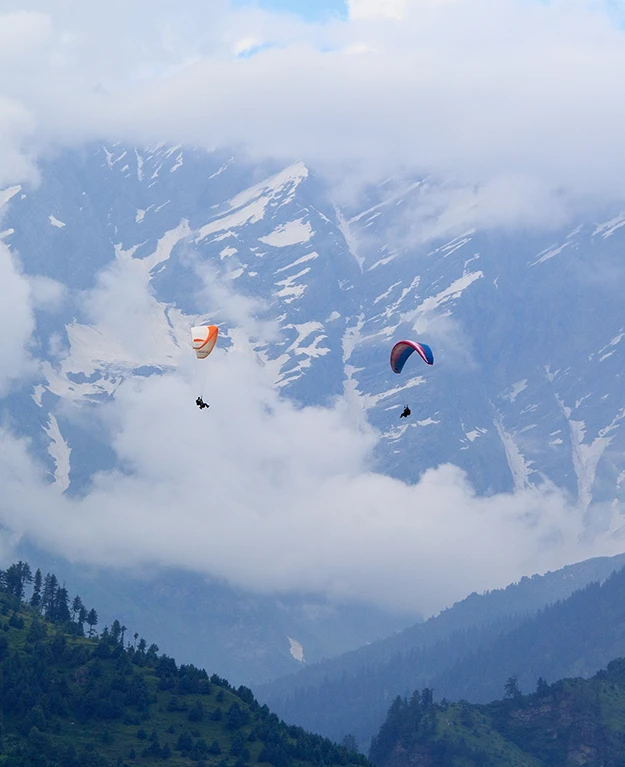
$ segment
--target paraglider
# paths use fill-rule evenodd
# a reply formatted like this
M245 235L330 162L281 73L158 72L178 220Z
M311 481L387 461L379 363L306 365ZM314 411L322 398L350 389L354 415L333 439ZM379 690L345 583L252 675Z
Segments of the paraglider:
M193 347L196 353L197 358L203 359L209 356L213 349L216 343L218 335L218 327L213 325L201 326L192 327L191 331L192 337Z
M421 343L404 340L395 344L391 350L390 359L390 364L393 371L398 374L401 373L408 358L415 352L429 365L433 365L434 360L432 351L428 345ZM410 408L406 405L403 411L400 415L400 418L408 418L411 414Z
M426 344L404 340L396 343L391 351L390 360L390 364L393 371L398 374L401 373L404 366L409 357L416 351L427 364L433 365L434 361L432 350Z
M214 325L196 326L191 328L192 345L198 360L202 360L209 356L215 346L218 336L218 328ZM202 409L210 407L210 405L204 402L202 394L195 401L197 406Z

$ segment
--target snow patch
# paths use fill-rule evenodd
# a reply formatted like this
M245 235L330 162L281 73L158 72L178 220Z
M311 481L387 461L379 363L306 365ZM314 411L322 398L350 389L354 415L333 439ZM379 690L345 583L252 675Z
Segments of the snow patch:
M603 361L608 358L614 354L616 350L614 347L620 343L623 338L625 338L625 332L621 332L616 336L605 346L598 352L600 356L598 361Z
M356 261L362 273L365 259L360 255L357 241L350 228L350 223L344 217L339 209L335 205L335 212L340 230L347 244L350 253ZM353 221L359 220L357 218L350 220Z
M573 464L577 478L578 490L578 504L584 511L588 508L592 500L592 488L594 484L598 463L606 449L614 438L607 435L616 428L625 415L625 408L616 416L608 426L598 432L598 436L589 444L583 444L586 432L586 425L584 421L570 420L571 408L566 407L563 401L556 394L556 400L569 425L569 429L572 451Z
M273 274L277 274L299 265L315 259L319 256L317 252L313 252L302 257L287 265L276 270Z
M481 270L476 272L466 272L463 276L456 280L447 288L434 296L426 298L414 311L407 314L401 319L415 319L421 314L431 312L451 300L459 298L464 290L474 282L484 276Z
M285 280L274 283L282 289L276 292L276 296L283 299L286 303L290 303L294 300L301 297L306 290L307 285L295 284L296 280L310 271L310 268L306 268Z
M221 174L234 162L234 158L232 157L215 172L208 177L209 179L213 179Z
M593 236L600 234L604 239L610 236L618 229L625 226L625 213L621 213L614 218L597 226L592 235Z
M42 407L42 399L44 392L45 394L46 389L43 385L39 384L34 386L32 395L31 395L35 403L40 407Z
M144 264L148 274L159 264L169 259L174 247L178 242L191 234L191 231L187 220L184 218L176 228L168 231L157 241L157 245L153 253L139 261Z
M150 205L147 209L137 209L135 218L135 222L137 223L141 223L144 219L146 213L150 211L153 206L154 205Z
M528 384L526 379L521 380L513 385L509 394L503 395L503 399L505 399L513 403L516 399L519 394L527 388Z
M471 431L465 433L466 438L472 443L478 438L489 431L485 428L481 427L477 427Z
M270 246L279 248L304 243L310 240L313 234L312 228L309 222L303 222L303 218L278 226L273 232L266 236L258 238L260 241Z
M304 651L303 647L300 642L290 637L287 637L290 644L290 653L294 659L302 663L304 662Z
M180 152L177 157L176 160L175 164L170 168L170 173L174 172L183 165L183 152Z
M362 394L363 406L366 410L379 406L378 404L405 391L416 387L426 382L424 377L418 376L408 380L404 383L396 387L389 389L378 394Z
M537 255L537 260L530 263L530 267L531 266L537 265L546 261L558 255L567 247L572 243L566 242L559 246L553 245L548 248Z
M392 284L386 291L375 298L373 302L374 305L380 301L388 297L396 287L400 285L402 281L399 281Z
M348 223L356 223L369 214L372 213L393 203L399 201L412 191L421 186L422 181L417 181L397 193L391 195L383 201L363 211L350 219Z
M522 490L530 486L529 477L532 471L531 466L532 462L526 460L515 441L512 435L506 432L500 420L495 420L494 423L503 445L506 457L513 479L514 485L516 490Z
M60 492L64 492L70 486L70 459L71 449L63 437L59 428L57 420L54 415L50 414L49 418L48 425L42 427L51 440L48 451L55 463L54 480L54 485Z
M228 212L203 226L198 230L195 242L199 242L215 232L222 232L241 227L247 224L254 224L263 219L268 206L285 205L292 200L299 185L308 175L308 169L303 162L295 163L274 176L251 187L232 198L228 203Z
M137 165L137 179L141 182L143 179L143 166L144 162L143 158L135 148L135 154Z
M14 196L22 189L21 185L17 185L0 190L0 209Z

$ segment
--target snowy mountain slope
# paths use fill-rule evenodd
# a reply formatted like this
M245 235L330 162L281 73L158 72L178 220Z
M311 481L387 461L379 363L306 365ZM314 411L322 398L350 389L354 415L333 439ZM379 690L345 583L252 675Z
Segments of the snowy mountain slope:
M449 241L420 246L406 225L406 209L418 209L420 186L412 183L405 191L377 192L382 201L363 211L337 211L320 182L301 162L258 180L259 169L231 158L190 152L174 146L142 151L116 147L59 157L43 169L43 183L37 190L13 190L6 204L4 240L19 252L28 273L45 275L79 291L112 281L145 285L145 307L153 331L137 345L123 338L113 316L98 325L90 323L89 306L44 320L70 348L61 364L44 364L42 385L34 393L45 413L55 398L89 400L110 393L130 372L175 366L191 318L204 318L197 300L197 268L188 253L211 265L233 290L266 301L266 318L280 325L279 338L257 338L252 347L271 368L277 388L304 403L323 403L344 391L355 393L374 426L385 434L378 458L382 469L412 480L428 467L447 460L466 468L477 490L490 492L525 486L545 477L566 488L582 505L621 498L624 490L622 421L625 414L622 373L625 325L620 294L608 274L621 264L625 231L621 216L543 237L470 232ZM403 336L425 339L435 350L436 365L431 370L411 359L400 377L388 367L389 347ZM73 428L56 414L56 423L43 418L44 439L63 453L63 435ZM231 319L212 315L215 322L225 321L225 344L244 342ZM413 406L414 418L400 425L396 416L404 402ZM76 459L70 462L70 478L81 473ZM391 252L384 235L403 244Z
M368 303L381 309L370 312L360 331L361 342L353 354L354 365L366 371L362 389L366 401L376 404L371 420L381 427L380 406L387 403L396 410L404 399L415 405L421 423L411 422L402 427L426 456L426 466L444 459L465 467L481 492L518 488L547 478L568 490L586 508L592 499L610 502L622 496L621 462L623 453L622 419L625 414L620 338L623 316L618 285L623 249L622 230L618 218L601 225L585 224L555 237L470 232L428 250L417 246L385 258L385 247L371 254L365 271ZM398 379L366 352L368 339L396 339L406 334L419 335L436 349L436 368L431 371L413 365L407 385L419 384L413 393L395 396ZM397 454L394 470L401 476L415 476L421 468L407 462L403 450ZM393 212L375 212L375 226L383 231L394 231ZM352 218L352 231L371 225L370 217L358 214ZM391 446L399 435L396 423L386 433ZM616 274L616 282L609 284L609 273Z
M421 231L424 183L397 181L370 189L359 208L337 208L321 179L301 162L287 167L167 146L138 149L114 144L59 155L42 165L40 186L3 191L3 241L19 255L26 274L56 280L64 286L63 299L51 309L42 298L37 304L34 355L43 362L30 391L14 391L4 402L14 430L31 438L33 452L48 465L51 482L68 496L81 496L101 469L125 470L113 448L100 406L124 380L176 369L188 354L189 326L207 320L220 325L220 348L256 355L283 396L303 404L327 404L343 393L352 407L362 409L382 436L376 452L377 469L412 482L429 467L449 462L464 468L478 493L509 491L547 480L566 490L583 510L598 501L608 510L587 519L588 535L612 524L615 535L621 525L609 518L625 495L624 445L625 390L622 377L625 331L620 285L625 236L624 217L608 212L603 221L585 221L556 233L468 231L456 237L424 239ZM423 339L435 349L433 369L412 357L399 377L392 372L387 361L393 342L405 337ZM406 423L397 419L404 403L414 414Z

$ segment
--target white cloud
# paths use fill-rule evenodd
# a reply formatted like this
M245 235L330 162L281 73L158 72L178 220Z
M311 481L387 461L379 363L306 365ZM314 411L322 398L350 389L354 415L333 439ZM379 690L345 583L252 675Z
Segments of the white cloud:
M30 287L30 297L33 308L53 312L59 309L63 304L67 296L67 290L66 286L53 279L43 276L38 275L28 278Z
M583 513L571 506L560 492L552 488L477 498L463 473L453 465L431 469L413 486L368 470L376 435L341 402L332 408L296 408L277 394L263 368L244 354L217 350L212 354L207 396L211 409L199 412L195 406L191 367L178 373L126 382L101 418L125 472L101 472L84 499L68 499L55 493L28 453L27 446L5 431L0 432L0 478L3 488L0 517L4 526L72 559L95 564L138 566L145 563L186 567L224 577L250 590L323 591L338 599L352 598L432 612L472 591L501 586L525 574L552 568L595 554L617 553L623 543L608 538L582 543Z
M104 135L137 141L171 140L203 145L245 144L254 152L308 160L322 167L352 167L369 177L400 168L465 185L479 184L477 207L466 207L461 215L482 225L544 222L545 199L559 222L576 198L621 199L625 166L619 130L625 119L625 34L615 23L608 3L580 0L531 1L443 0L351 0L349 19L311 25L288 15L272 14L256 9L231 10L225 1L187 3L184 13L173 0L102 3L46 1L33 4L33 12L5 14L2 25L12 41L3 55L10 64L0 74L0 132L5 152L21 153L23 166L6 173L9 180L29 172L32 149L50 141L68 142ZM255 43L268 47L256 55L240 58Z

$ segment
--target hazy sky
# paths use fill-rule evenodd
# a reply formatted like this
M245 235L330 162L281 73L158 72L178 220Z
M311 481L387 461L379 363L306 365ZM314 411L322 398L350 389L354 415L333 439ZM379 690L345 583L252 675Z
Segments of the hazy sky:
M425 174L447 181L450 197L437 201L442 215L465 195L463 225L545 225L583 206L619 202L624 195L625 37L620 22L625 3L591 0L351 0L347 3L266 2L255 5L203 0L33 0L28 8L0 0L0 185L37 180L37 158L54 146L70 146L95 138L141 142L165 140L210 147L242 144L254 155L299 159L357 184L397 171ZM187 354L169 375L126 382L98 416L127 472L100 474L87 498L73 501L56 493L8 422L0 432L3 523L16 536L26 532L40 544L86 562L180 564L225 576L248 588L316 590L427 611L440 608L453 599L597 553L617 553L619 541L579 542L583 514L555 487L480 499L456 466L434 467L413 487L371 470L377 435L347 400L326 409L298 409L273 389L269 373L244 352L225 355L219 348L213 355L212 393L224 405L212 413L209 434L193 403L193 371ZM37 361L31 339L37 307L52 309L65 300L65 286L21 274L19 256L0 243L0 318L12 332L0 335L0 396L27 379ZM82 299L90 319L131 355L129 328L158 314L149 284L132 265L115 265L101 274L96 288ZM234 310L230 321L245 334L273 332L271 326L258 326L258 307L245 297L218 291L206 274L208 295Z

